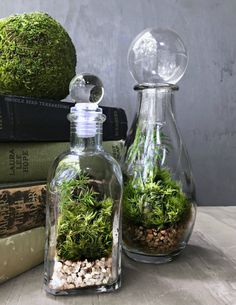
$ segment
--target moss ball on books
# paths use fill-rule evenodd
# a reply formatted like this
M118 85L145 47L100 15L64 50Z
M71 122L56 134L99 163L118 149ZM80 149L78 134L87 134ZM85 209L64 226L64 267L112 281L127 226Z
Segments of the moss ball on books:
M36 97L40 98L59 99L65 98L68 94L69 83L75 74L76 60L76 52L72 41L65 29L55 20L46 13L37 12L15 15L0 19L0 94L26 96Z

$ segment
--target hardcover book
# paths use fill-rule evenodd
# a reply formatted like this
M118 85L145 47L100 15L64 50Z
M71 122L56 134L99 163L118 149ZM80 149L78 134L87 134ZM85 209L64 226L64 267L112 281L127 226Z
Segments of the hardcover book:
M30 269L43 262L44 253L45 235L45 227L33 228L35 229L30 230L4 238L0 238L0 284L11 278L20 274Z
M0 189L0 238L8 236L31 229L37 227L45 225L45 216L46 194L46 184L41 184L39 185L23 186L12 187Z
M57 156L63 152L69 149L69 142L8 142L4 143L0 143L0 183L6 183L45 180L47 179L48 171L52 163ZM107 141L103 142L103 146L106 151L119 161L124 143L124 141Z
M37 141L49 142L53 141L58 142L65 142L69 141L70 135L70 126L67 115L74 103L65 102L40 99L28 97L10 96L0 95L0 141ZM104 141L125 139L127 131L127 118L124 110L120 108L100 106L107 118L103 125L103 139Z

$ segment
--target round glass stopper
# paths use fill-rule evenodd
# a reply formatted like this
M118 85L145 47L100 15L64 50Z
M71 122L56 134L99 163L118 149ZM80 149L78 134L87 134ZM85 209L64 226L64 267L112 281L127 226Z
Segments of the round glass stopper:
M97 104L102 100L104 93L104 88L102 82L97 76L87 73L82 73L78 75L77 75L71 80L69 88L70 94L71 97L74 102L79 103L90 103Z
M128 63L130 72L133 77L139 84L148 83L163 83L176 84L181 79L185 72L188 61L188 54L185 46L179 35L172 31L167 29L149 28L138 34L131 44L128 53Z

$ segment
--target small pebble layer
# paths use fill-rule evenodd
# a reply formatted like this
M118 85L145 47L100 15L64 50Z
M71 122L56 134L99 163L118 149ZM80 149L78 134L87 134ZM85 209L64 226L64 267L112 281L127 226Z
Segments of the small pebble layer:
M108 258L102 258L95 261L90 262L86 260L74 262L69 260L63 261L55 261L54 267L54 271L51 280L49 284L49 288L54 289L60 290L64 290L84 287L98 285L104 285L108 283L112 276L111 270L112 268L112 257Z
M182 240L186 231L187 223L177 224L170 227L162 230L158 230L154 228L146 228L142 226L128 226L125 231L127 232L123 236L125 243L130 246L140 250L144 252L147 252L155 254L163 254L172 252L178 248L179 244Z

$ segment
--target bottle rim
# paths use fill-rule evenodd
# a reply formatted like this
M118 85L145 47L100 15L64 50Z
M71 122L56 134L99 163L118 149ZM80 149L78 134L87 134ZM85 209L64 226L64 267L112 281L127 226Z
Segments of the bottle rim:
M132 88L136 91L138 91L148 89L168 89L174 91L178 91L179 89L179 87L177 85L168 83L143 83L141 84L137 84Z

